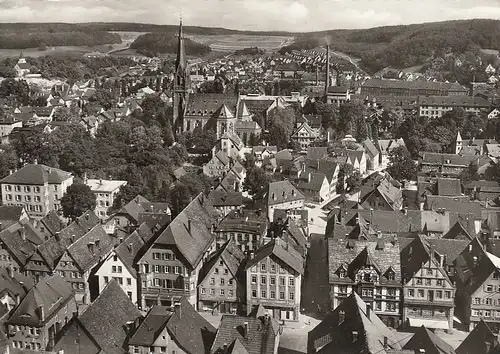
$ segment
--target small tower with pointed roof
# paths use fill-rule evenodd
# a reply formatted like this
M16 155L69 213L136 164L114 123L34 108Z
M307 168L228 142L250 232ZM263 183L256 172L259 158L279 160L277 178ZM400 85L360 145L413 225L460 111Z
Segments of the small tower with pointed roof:
M178 48L175 69L173 87L173 126L175 131L181 130L183 125L182 123L186 104L188 97L188 78L189 80L188 68L185 50L183 33L182 16L180 22L178 38Z
M455 149L455 154L460 154L463 148L463 142L462 138L460 134L460 132L458 132L457 135L454 145Z

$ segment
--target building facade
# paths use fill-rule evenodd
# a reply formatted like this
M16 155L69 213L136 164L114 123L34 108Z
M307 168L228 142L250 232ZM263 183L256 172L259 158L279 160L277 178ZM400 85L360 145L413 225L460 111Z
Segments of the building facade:
M107 219L109 216L109 210L113 205L116 196L120 190L120 188L124 187L127 183L127 181L112 180L92 179L85 179L85 184L89 186L91 190L96 196L96 205L95 212L98 217L102 219Z

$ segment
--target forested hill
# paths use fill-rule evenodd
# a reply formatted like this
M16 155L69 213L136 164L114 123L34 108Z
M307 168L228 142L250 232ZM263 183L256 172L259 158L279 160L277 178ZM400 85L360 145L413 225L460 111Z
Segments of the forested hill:
M32 48L48 46L91 46L105 44L121 43L121 39L119 35L95 28L73 24L55 23L4 23L0 25L0 49L17 49Z
M395 26L390 26L358 30L337 30L307 33L300 35L294 43L281 49L282 52L298 49L309 49L321 45L325 45L327 40L333 49L351 54L362 59L362 63L368 71L374 72L388 66L396 68L403 68L422 64L432 56L435 51L440 51L458 53L481 48L500 49L500 21L496 20L476 19Z
M178 38L176 34L172 32L171 33L157 32L153 32L151 33L147 33L138 37L130 46L133 49L135 49L139 52L146 55L154 55L160 53L176 53L178 45ZM194 41L186 38L184 41L186 50L186 54L198 56L204 55L210 52L211 50L209 46Z

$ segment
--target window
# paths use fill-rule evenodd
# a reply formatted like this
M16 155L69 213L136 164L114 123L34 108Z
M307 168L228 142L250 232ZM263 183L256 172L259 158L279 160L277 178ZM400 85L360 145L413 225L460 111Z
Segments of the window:
M387 311L391 312L395 312L396 310L396 303L390 302L388 302L386 308L387 306Z
M41 200L40 196L35 196L34 198L35 202L40 202Z
M423 298L424 296L424 290L418 290L418 297Z
M493 275L493 279L500 279L500 277L499 273L496 273L496 271Z
M450 299L451 297L451 291L446 291L445 293L445 297L446 299Z
M228 275L228 269L224 269L224 275Z
M232 297L234 296L234 291L233 290L229 290L228 293L229 296Z
M414 297L415 293L414 294L414 289L408 289L408 296L410 297Z
M262 262L261 265L261 271L266 271L266 263Z
M181 274L181 267L179 266L175 266L175 274Z
M442 297L442 291L440 290L438 290L435 292L436 296L437 299L441 299Z
M285 286L285 277L280 277L280 286Z
M256 284L257 282L257 277L256 275L252 275L251 278L251 282L252 284Z
M294 292L289 292L289 300L294 300Z
M220 280L220 285L225 285L225 280L226 279L222 278Z
M11 185L6 185L5 187L6 191L9 191L9 193L12 189Z
M217 268L215 268L214 271L215 274L219 274L219 269Z
M285 293L284 292L280 292L280 300L285 300Z
M489 292L493 292L493 285L486 285L486 291Z
M215 289L210 289L210 295L215 295Z
M276 298L276 294L275 291L271 290L270 293L270 297L271 299L275 299Z
M485 310L485 317L491 317L491 310Z
M206 289L205 288L201 288L201 294L204 294L202 295L206 294Z
M225 290L224 289L220 289L220 295L223 296L225 295Z
M105 276L104 275L104 280L105 284L108 284L109 282L109 277Z
M265 290L262 290L261 293L261 298L267 298L267 294Z
M431 279L425 279L425 285L431 285Z
M215 283L215 278L210 278L210 285L214 285Z
M492 305L492 299L490 298L486 298L485 300L485 304L488 305Z
M228 283L231 287L232 286L234 282L233 279L229 279Z
M252 297L255 298L257 297L257 290L252 290Z
M117 271L117 267L116 266L112 266L112 273L116 273Z
M163 346L161 347L160 348L160 352L165 353L167 352L167 348Z
M270 285L274 286L275 284L276 286L276 278L272 276L271 278L270 276Z
M261 284L265 285L267 280L267 277L265 276L261 276Z
M421 278L417 278L416 281L417 285L422 285L422 279Z
M347 294L347 286L339 286L339 293L343 294Z
M477 297L475 297L474 300L474 304L479 305L481 304L481 298Z
M436 281L436 285L439 286L444 286L444 280L442 279L437 279Z
M295 279L293 278L289 278L289 286L293 287L295 284Z
M22 191L21 190L21 187L18 185L15 186L15 191L18 192Z
M118 266L118 273L122 273L122 266Z
M426 273L428 274L426 275L433 275L433 270L430 268L428 268Z
M127 285L129 286L133 285L131 283L131 278L127 278Z

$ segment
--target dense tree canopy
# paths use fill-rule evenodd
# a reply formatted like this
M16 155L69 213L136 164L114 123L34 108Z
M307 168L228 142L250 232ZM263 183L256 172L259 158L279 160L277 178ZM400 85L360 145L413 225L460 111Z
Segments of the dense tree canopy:
M411 156L406 147L402 146L392 149L389 155L389 162L387 170L390 175L397 180L401 181L406 180L410 180L416 176L417 171L417 167L416 163L412 160Z
M91 191L90 187L84 184L75 183L68 187L65 195L61 199L61 206L63 211L63 215L74 220L88 210L94 210L96 206L96 195Z
M145 53L155 55L159 53L168 53L175 54L177 51L178 43L178 39L175 33L171 32L154 32L152 33L147 33L139 36L130 46L133 49L135 49L142 53ZM184 42L187 55L194 55L199 56L208 54L211 50L209 46L199 43L185 37Z
M269 114L268 120L269 122L269 134L268 141L270 145L276 145L279 151L280 150L287 147L291 136L293 132L295 121L295 111L291 108L274 108Z

